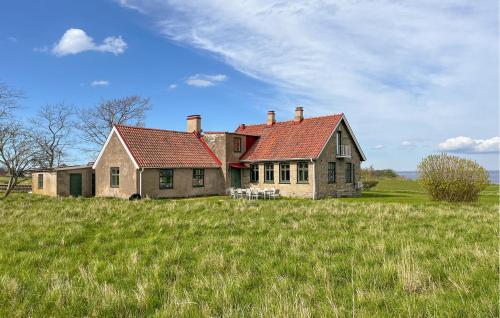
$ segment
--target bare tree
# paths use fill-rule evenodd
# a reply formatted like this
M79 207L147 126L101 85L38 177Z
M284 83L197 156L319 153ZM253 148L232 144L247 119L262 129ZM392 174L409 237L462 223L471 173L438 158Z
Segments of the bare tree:
M72 140L72 130L74 126L73 113L72 109L63 103L48 105L41 107L35 117L31 119L32 127L31 133L34 142L39 149L39 155L36 159L38 166L42 168L52 168L59 165L61 161L66 155L66 149L70 144Z
M18 90L12 88L3 83L0 83L0 120L3 120L9 117L12 113L14 109L18 107L18 100L22 97L22 93Z
M77 127L81 130L81 136L84 141L98 147L102 147L106 140L110 131L115 124L123 124L137 126L143 126L146 112L150 109L150 103L149 98L142 98L138 96L131 96L122 98L102 101L95 107L84 109L79 112L79 123Z
M30 135L25 128L18 124L11 122L11 123L0 128L0 163L5 166L9 174L9 179L7 187L3 197L7 197L18 183L20 177L24 176L24 175L32 165L37 155L37 148L34 144Z

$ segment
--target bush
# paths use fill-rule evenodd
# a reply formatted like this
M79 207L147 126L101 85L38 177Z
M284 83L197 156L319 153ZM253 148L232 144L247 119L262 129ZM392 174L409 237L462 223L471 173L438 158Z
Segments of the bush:
M379 181L375 180L363 180L362 182L364 191L368 191L369 190L377 185Z
M431 155L425 158L418 166L419 180L423 186L434 200L442 200L452 202L462 202L477 201L479 194L489 183L489 179L487 171L477 163L471 160L448 155L443 153L439 155Z
M390 179L399 178L400 176L395 171L391 169L387 169L377 170L370 166L370 167L361 169L361 173L362 179L370 180L379 179Z

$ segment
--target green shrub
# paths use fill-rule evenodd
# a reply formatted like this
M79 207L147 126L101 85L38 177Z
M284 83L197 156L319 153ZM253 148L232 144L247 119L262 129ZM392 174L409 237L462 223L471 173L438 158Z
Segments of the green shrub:
M370 167L361 169L361 173L362 179L368 180L381 179L392 179L401 177L397 174L397 172L391 169L387 169L377 170L372 167L374 166L370 166Z
M362 185L363 183L363 190L365 191L369 191L369 190L377 185L379 181L377 180L363 180Z
M439 155L431 155L425 158L418 166L419 180L423 186L434 200L442 200L452 202L462 202L477 201L479 194L489 183L488 172L476 162L471 160L448 155L444 153Z

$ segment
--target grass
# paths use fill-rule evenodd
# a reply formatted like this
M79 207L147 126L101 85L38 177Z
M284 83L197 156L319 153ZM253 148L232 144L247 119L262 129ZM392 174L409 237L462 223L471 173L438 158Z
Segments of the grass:
M498 278L498 189L492 188L485 192L478 204L454 204L431 202L411 181L383 182L371 192L357 199L251 201L235 200L219 197L176 200L146 200L135 202L113 199L53 198L17 193L0 202L0 316L12 317L37 316L159 316L184 317L207 316L326 317L418 316L499 317Z
M19 180L19 184L27 184L27 185L31 184L31 178L22 178L20 179ZM9 177L4 176L0 176L0 184L8 184L9 178Z

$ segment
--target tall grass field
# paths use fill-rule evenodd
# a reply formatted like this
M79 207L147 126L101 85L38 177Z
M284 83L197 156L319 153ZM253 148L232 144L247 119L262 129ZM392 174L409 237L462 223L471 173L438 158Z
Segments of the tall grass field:
M499 317L499 240L498 187L492 186L482 193L479 202L471 204L432 203L416 182L404 180L383 180L371 191L358 198L316 200L284 199L272 201L248 201L217 197L171 200L145 200L132 202L118 199L90 198L54 198L15 193L0 202L0 317L130 317L148 316L165 317L390 317Z

